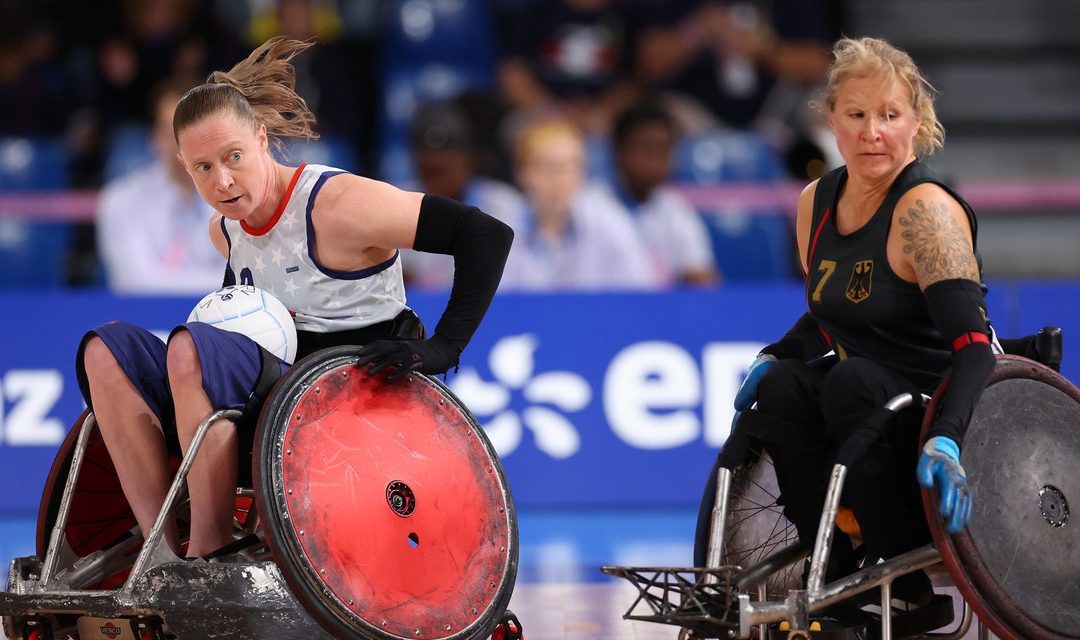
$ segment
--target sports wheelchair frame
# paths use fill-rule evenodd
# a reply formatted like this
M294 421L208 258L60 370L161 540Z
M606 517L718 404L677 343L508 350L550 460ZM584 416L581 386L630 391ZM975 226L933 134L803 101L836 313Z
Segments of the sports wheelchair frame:
M0 607L5 633L13 639L92 638L155 640L170 638L360 638L374 640L477 640L491 636L517 640L521 625L507 608L518 571L518 530L510 490L495 451L472 415L438 379L411 373L394 383L369 375L357 365L356 347L338 347L318 352L296 364L276 384L261 412L253 449L253 488L238 488L233 554L230 560L184 561L164 541L165 522L174 515L185 536L185 480L209 428L240 416L240 411L215 411L201 422L187 455L180 461L160 514L144 540L126 502L92 414L83 414L64 442L46 482L38 518L37 556L13 559Z
M1080 531L1071 520L1069 502L1080 498L1080 477L1074 472L1080 458L1080 390L1049 367L1018 356L1002 355L969 424L961 460L975 499L972 523L958 535L946 534L933 493L924 489L921 497L934 542L826 584L824 578L848 465L863 453L858 448L869 439L852 437L839 454L831 477L814 547L801 544L776 501L778 493L767 454L753 448L743 463L719 468L706 568L604 567L606 573L632 581L639 593L623 617L680 626L684 635L717 638L787 638L791 640L833 637L810 614L879 587L882 611L890 611L892 581L907 573L941 564L964 599L963 618L952 632L915 634L900 630L898 636L956 640L967 633L973 613L978 616L981 639L990 631L1003 640L1063 640L1080 638ZM903 393L885 406L892 413L912 406L924 408L923 432L930 426L948 380L943 381L932 398ZM892 640L895 632L891 615L882 615L879 627L855 636ZM805 586L796 567L809 555L809 573ZM947 625L953 618L950 601L947 616L937 627Z

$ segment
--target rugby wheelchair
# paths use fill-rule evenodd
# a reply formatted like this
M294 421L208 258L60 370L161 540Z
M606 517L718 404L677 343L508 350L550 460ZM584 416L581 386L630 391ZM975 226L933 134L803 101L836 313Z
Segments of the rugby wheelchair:
M162 539L166 520L173 513L185 538L185 478L206 434L219 420L239 418L240 411L215 411L201 422L188 454L180 461L160 515L144 540L125 499L92 414L84 413L65 439L48 476L39 511L35 556L12 560L6 590L0 593L4 632L12 639L49 640L54 638L163 640L167 638L438 640L520 639L522 626L507 608L518 572L518 528L510 490L497 455L473 416L438 379L413 373L391 383L357 366L357 346L322 350L298 362L275 384L260 414L252 453L252 486L237 488L234 544L227 559L184 561Z
M893 399L840 450L831 474L817 538L812 545L800 543L793 525L783 515L774 469L759 442L751 441L734 456L720 455L711 520L706 528L707 558L703 567L603 567L604 573L629 580L639 592L623 617L682 627L681 637L847 640L911 637L956 640L965 636L977 615L980 640L991 632L1003 640L1063 640L1080 638L1080 529L1071 520L1070 504L1080 499L1080 390L1054 370L1060 362L1060 331L1047 328L1038 337L1056 341L1057 351L1042 363L1016 355L1000 355L966 433L961 460L975 501L971 524L959 534L947 535L932 491L922 489L922 501L933 542L881 563L865 565L854 573L826 583L824 577L836 528L858 538L858 524L840 502L847 469L865 450L871 436L885 418L898 411L921 410L923 435L933 420L948 379L944 380L931 398L921 394L903 394ZM927 568L937 586L954 586L963 598L963 613L957 623L951 597L938 593L916 624L903 620L897 629L891 614L861 624L839 624L821 613L834 604L880 601L880 611L890 611L892 582L907 573ZM954 624L952 631L929 632Z

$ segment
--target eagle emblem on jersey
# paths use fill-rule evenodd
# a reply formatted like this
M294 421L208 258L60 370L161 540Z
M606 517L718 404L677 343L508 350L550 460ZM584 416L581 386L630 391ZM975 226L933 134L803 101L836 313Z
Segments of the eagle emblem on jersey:
M856 262L850 279L845 292L845 297L852 302L857 304L869 298L871 294L871 287L873 268L873 260L862 260Z

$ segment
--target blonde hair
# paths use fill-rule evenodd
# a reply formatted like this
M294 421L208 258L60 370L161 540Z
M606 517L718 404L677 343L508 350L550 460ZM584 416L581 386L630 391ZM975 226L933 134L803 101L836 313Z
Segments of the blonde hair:
M560 119L546 119L534 122L526 126L520 133L514 146L514 158L518 165L525 164L533 158L539 150L547 146L553 139L568 138L578 141L584 149L584 137L580 130L569 121Z
M837 41L833 48L834 60L827 72L827 82L819 97L810 103L818 111L831 112L835 106L839 86L848 78L879 76L896 80L908 90L918 122L914 143L914 149L917 156L926 156L943 147L945 131L936 114L933 103L937 92L921 73L910 55L881 39L865 37L857 39L844 38Z
M253 126L266 125L268 137L279 147L281 138L298 137L313 139L319 137L315 129L316 119L304 100L295 90L296 78L291 59L315 43L276 37L265 42L227 72L218 71L211 73L205 83L195 87L182 96L177 106L173 121L174 136L178 137L181 131L208 116L224 112L230 112Z

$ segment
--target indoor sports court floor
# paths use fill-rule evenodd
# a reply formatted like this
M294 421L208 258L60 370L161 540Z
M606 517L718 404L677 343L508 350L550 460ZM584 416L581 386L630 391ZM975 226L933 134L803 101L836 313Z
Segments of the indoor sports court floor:
M688 566L691 562L696 509L687 508L664 510L519 510L520 546L518 582L509 608L520 618L528 640L675 640L678 630L672 626L623 620L622 615L636 596L635 587L600 573L600 567L606 565L639 566ZM0 516L0 561L5 571L10 558L33 554L34 517ZM974 627L964 640L977 638Z

